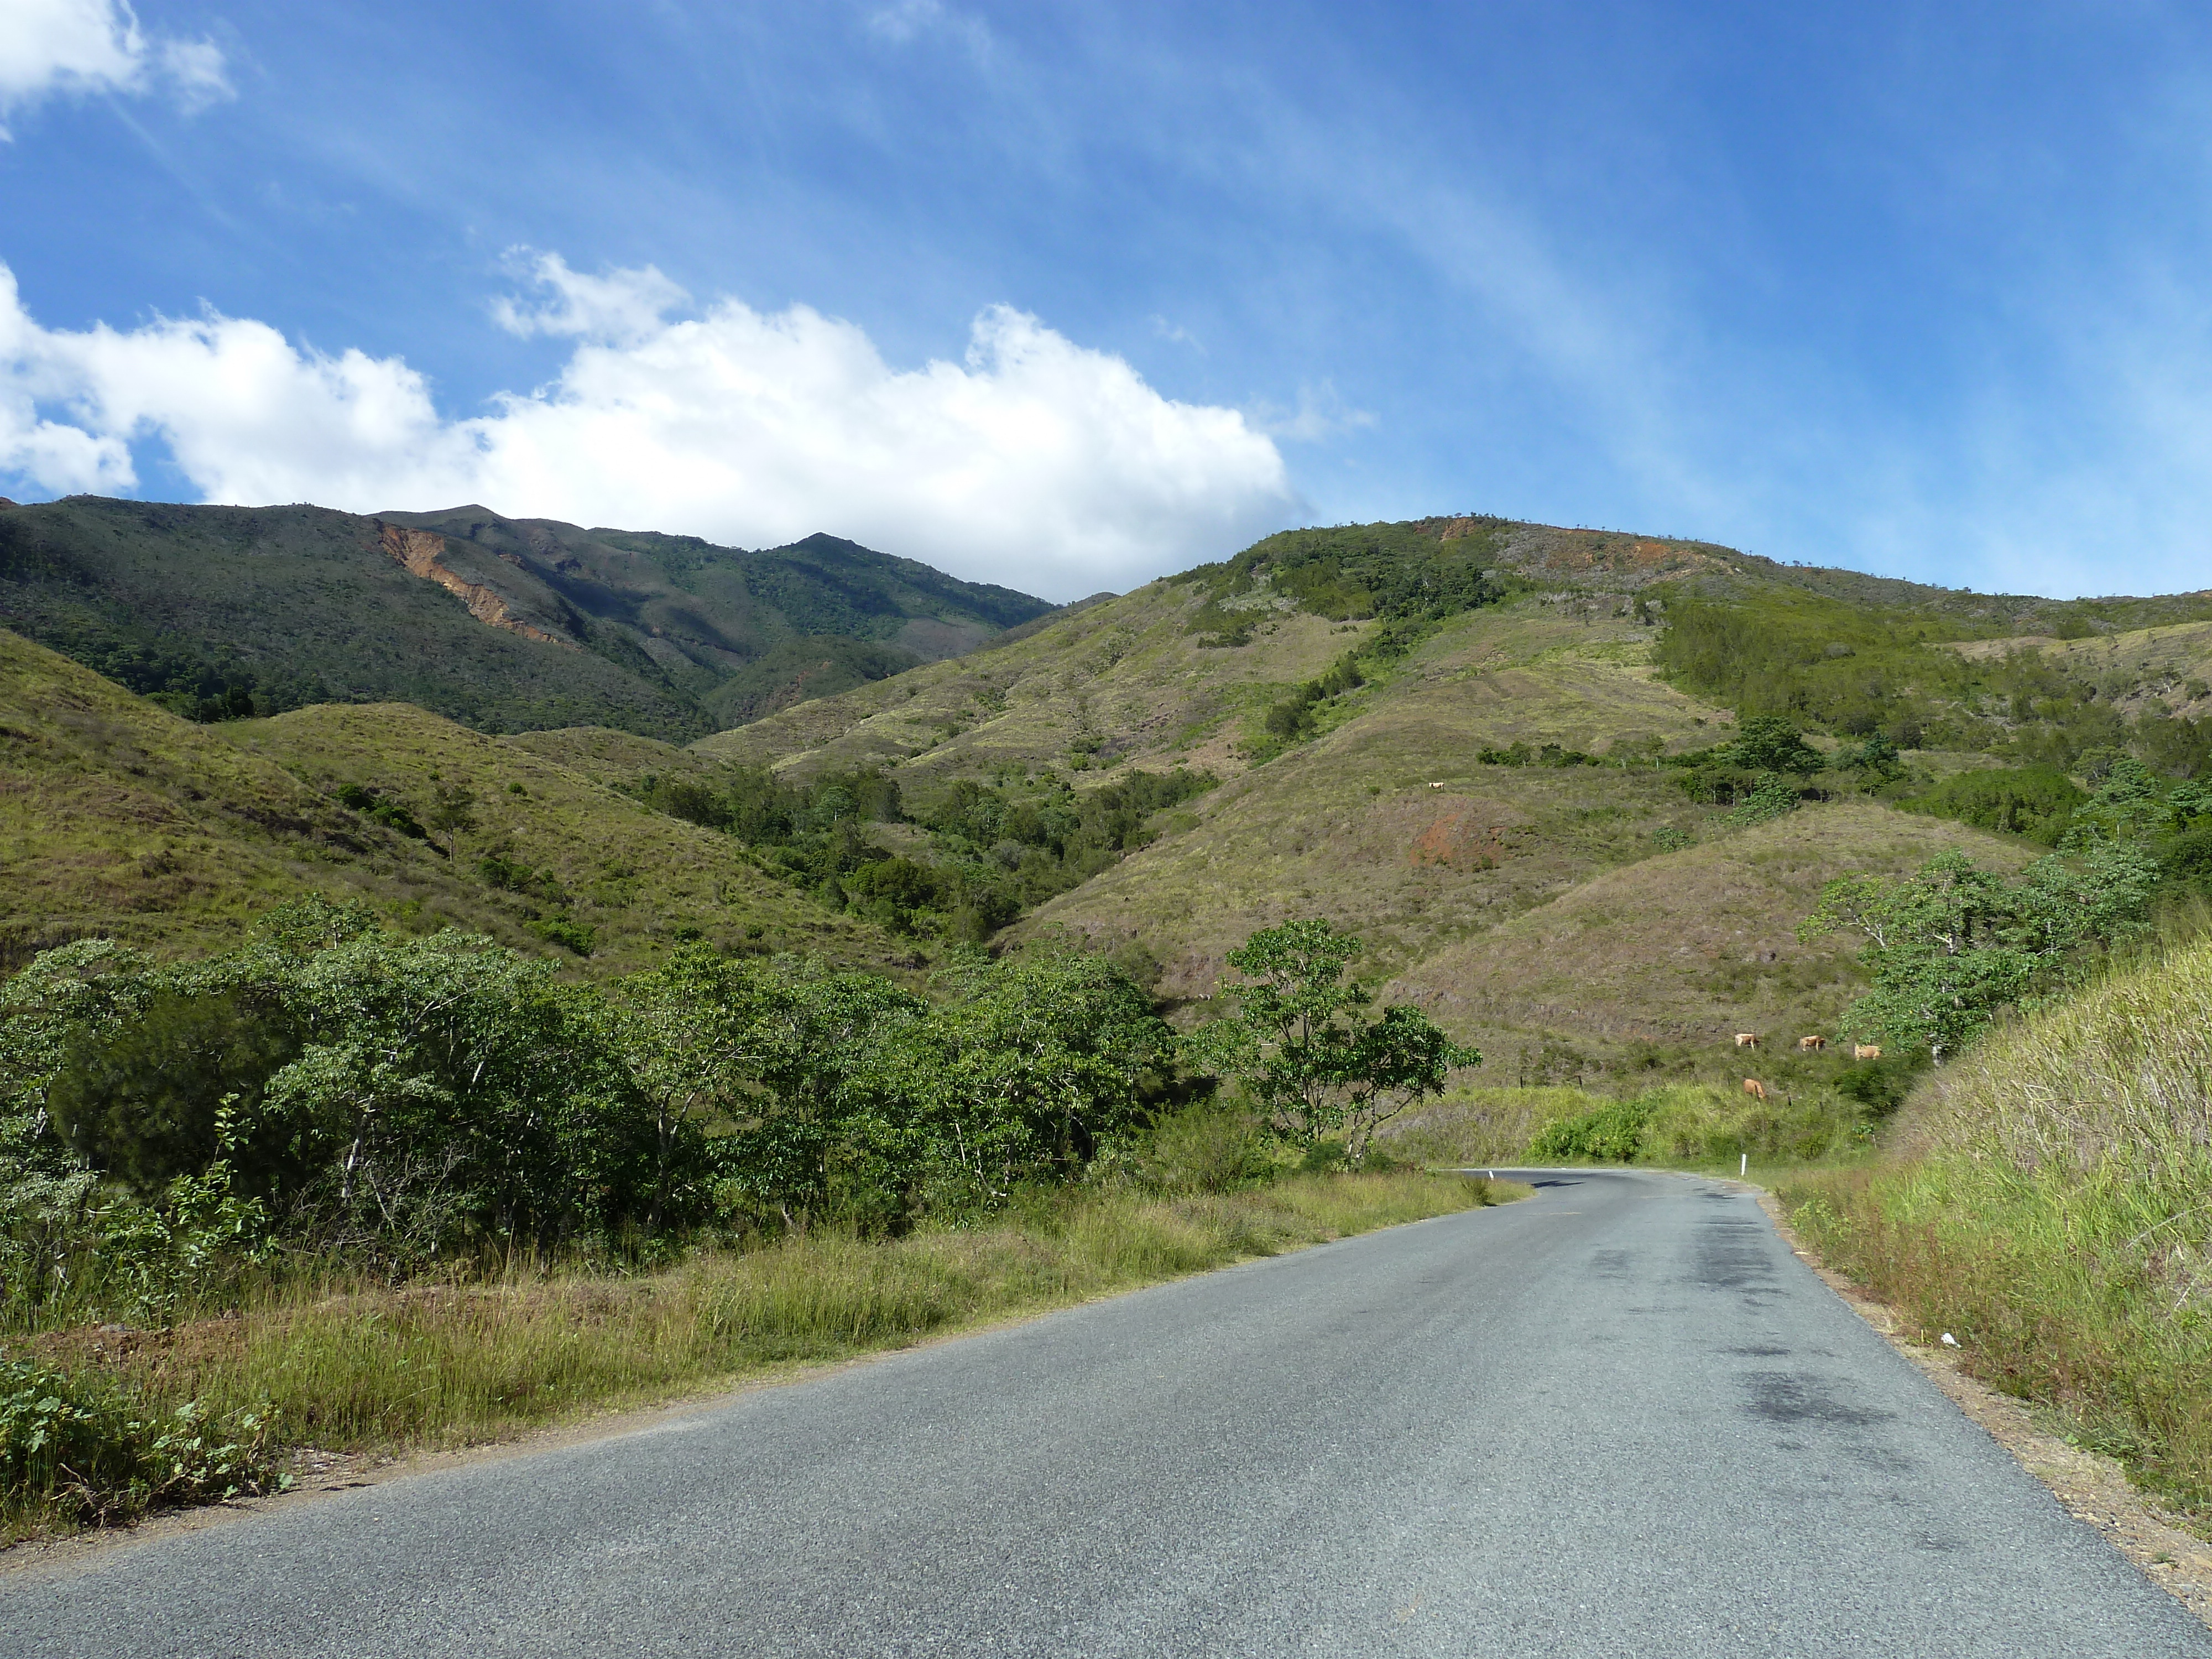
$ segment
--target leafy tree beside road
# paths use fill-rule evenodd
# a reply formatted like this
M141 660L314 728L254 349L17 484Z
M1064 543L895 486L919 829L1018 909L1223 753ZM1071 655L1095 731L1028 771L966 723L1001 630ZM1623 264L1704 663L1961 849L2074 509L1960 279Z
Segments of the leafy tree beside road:
M1224 988L1238 1011L1200 1030L1184 1046L1189 1062L1237 1085L1279 1136L1302 1146L1343 1130L1348 1160L1360 1164L1376 1128L1420 1098L1441 1092L1449 1070L1480 1064L1480 1051L1454 1043L1416 1007L1389 1006L1371 1021L1364 1015L1373 995L1344 976L1362 946L1359 939L1315 918L1256 932L1226 959L1239 978Z

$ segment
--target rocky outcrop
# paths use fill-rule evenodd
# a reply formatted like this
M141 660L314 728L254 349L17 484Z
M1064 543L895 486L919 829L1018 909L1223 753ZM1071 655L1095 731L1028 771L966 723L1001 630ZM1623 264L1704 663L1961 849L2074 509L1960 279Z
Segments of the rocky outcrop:
M375 520L383 550L411 574L434 582L460 599L473 617L486 624L571 649L581 648L574 642L514 617L503 598L489 586L467 580L443 565L447 538L440 533L391 524Z

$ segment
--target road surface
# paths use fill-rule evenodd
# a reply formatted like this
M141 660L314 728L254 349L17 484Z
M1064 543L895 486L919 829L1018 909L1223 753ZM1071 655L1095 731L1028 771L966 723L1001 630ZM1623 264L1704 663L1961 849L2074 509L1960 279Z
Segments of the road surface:
M640 1433L425 1474L0 1578L0 1653L44 1656L2212 1656L2208 1632L2046 1492L1790 1255L1748 1194L1709 1180L1612 1171L1543 1176L1537 1198L1255 1263L735 1399Z

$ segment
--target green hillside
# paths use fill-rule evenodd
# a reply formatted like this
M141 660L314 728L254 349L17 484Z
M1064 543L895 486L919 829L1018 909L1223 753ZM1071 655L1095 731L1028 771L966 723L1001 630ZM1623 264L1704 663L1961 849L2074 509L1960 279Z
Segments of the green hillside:
M1583 1079L1654 1066L1727 1070L1734 1031L1826 1031L1861 988L1851 954L1792 933L1827 878L1905 872L1945 848L2013 870L2059 841L2122 754L2172 777L2195 775L2212 739L2200 725L2212 596L2072 601L1971 594L1758 560L1713 544L1460 517L1284 532L1227 561L1056 612L822 537L769 556L463 511L365 521L306 507L253 514L77 501L0 514L15 551L106 538L111 574L161 565L127 531L141 519L225 574L195 616L241 643L292 635L370 655L325 599L416 617L438 653L375 654L423 702L474 685L479 729L532 699L561 724L500 738L391 702L332 702L198 728L111 694L103 717L158 736L140 746L221 773L187 785L219 812L270 791L372 853L303 852L234 825L213 842L229 862L161 901L94 883L58 838L27 853L13 924L25 940L102 927L185 944L331 866L394 914L444 915L603 967L695 933L743 949L797 944L848 960L919 963L952 945L1073 934L1139 969L1167 1003L1200 1018L1228 950L1258 927L1319 915L1365 939L1360 974L1490 1052L1492 1078ZM1794 773L1763 773L1733 747L1753 715L1810 734ZM734 721L771 674L798 665L766 699L802 698L678 749L662 739L720 707ZM422 838L442 793L459 787L477 802L459 856L442 858ZM52 568L14 593L76 593ZM966 650L894 672L910 655Z
M453 924L598 974L641 965L684 939L709 939L737 950L800 950L858 964L905 965L914 953L860 920L831 914L758 870L727 838L658 813L520 738L492 738L407 705L326 706L213 726L191 723L40 647L0 630L0 969L75 938L106 937L175 953L231 948L262 909L311 892L360 902L409 932ZM440 790L467 792L469 826L450 839L434 828ZM631 758L682 765L682 750L623 736Z
M678 740L963 651L1052 608L1012 591L967 582L826 536L761 553L715 546L690 538L580 529L548 520L509 520L477 507L369 518L310 507L204 508L75 496L55 503L0 507L0 623L202 721L324 703L408 702L488 732L598 725Z
M954 791L985 789L1010 801L1046 785L1090 790L1190 767L1222 783L1152 817L1139 848L1016 921L1006 941L1066 931L1158 969L1158 993L1182 1005L1210 997L1226 951L1257 927L1318 914L1366 939L1363 973L1492 1054L1488 1079L1592 1078L1656 1064L1720 1072L1735 1065L1734 1032L1827 1032L1863 986L1853 955L1834 941L1800 945L1793 929L1833 876L1900 874L1948 848L2007 872L2044 853L2084 790L2062 775L2132 750L2172 775L2195 773L2212 732L2192 721L2207 595L2075 601L1972 594L1759 560L1711 544L1466 518L1285 532L1228 560L1049 620L1022 638L794 708L692 744L693 753L800 779L872 766L899 784L908 814L927 823ZM1759 775L1725 761L1740 714L1778 716L1812 734L1811 772L1792 779L1778 817L1744 800ZM909 844L915 859L947 857L943 836ZM2002 831L2041 823L2040 842Z

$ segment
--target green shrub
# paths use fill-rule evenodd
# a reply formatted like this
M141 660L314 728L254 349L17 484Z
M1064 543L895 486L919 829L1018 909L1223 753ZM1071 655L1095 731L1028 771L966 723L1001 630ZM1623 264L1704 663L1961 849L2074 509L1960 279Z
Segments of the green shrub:
M1729 823L1747 826L1768 822L1785 815L1800 806L1801 790L1778 775L1769 775L1759 780L1727 814Z
M1607 1102L1583 1115L1553 1121L1539 1133L1530 1145L1528 1157L1534 1162L1634 1162L1642 1149L1643 1136L1651 1112L1649 1097L1632 1100Z
M589 957L596 946L596 932L591 927L565 917L542 918L528 924L531 931L546 942L557 945L580 957Z
M233 1412L213 1418L195 1402L160 1413L129 1389L102 1378L67 1373L30 1359L0 1360L0 1507L19 1512L44 1506L84 1524L128 1522L151 1507L216 1501L277 1490L289 1481L272 1466L272 1421L265 1413Z
M1899 803L1910 809L2002 833L2019 835L2047 845L2055 845L2063 835L2076 808L2090 798L2055 766L2036 765L1978 769L1953 775L1925 793Z
M1146 1182L1165 1192L1221 1193L1267 1182L1279 1171L1273 1143L1265 1128L1253 1115L1208 1101L1161 1117L1152 1125L1139 1161Z
M1858 1104L1870 1119L1881 1119L1893 1115L1907 1097L1925 1060L1925 1054L1917 1051L1902 1055L1885 1055L1879 1060L1858 1063L1838 1075L1834 1085L1842 1095Z
M278 1132L256 1137L248 1144L225 1149L220 1121L228 1109L250 1118L269 1079L299 1055L303 1042L298 1025L273 999L234 988L204 992L160 991L149 999L135 1020L118 1030L80 1030L70 1045L61 1071L48 1089L46 1103L61 1133L88 1162L127 1181L142 1196L158 1192L176 1176L199 1172L228 1150L234 1170L257 1190L281 1184L286 1166L295 1162Z

